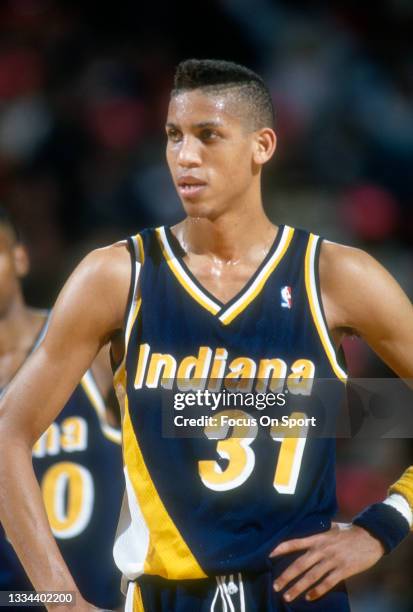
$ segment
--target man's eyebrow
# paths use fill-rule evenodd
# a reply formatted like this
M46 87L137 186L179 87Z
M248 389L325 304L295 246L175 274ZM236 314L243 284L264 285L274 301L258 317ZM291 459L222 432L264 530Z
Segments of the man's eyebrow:
M194 123L192 127L200 129L208 127L213 127L217 128L218 127L222 127L222 122L218 121L203 121L205 122L200 122L196 124L195 125Z
M223 126L222 122L218 121L205 121L194 124L191 125L192 129L213 128L218 128ZM165 127L168 128L177 128L178 126L172 122L167 122Z

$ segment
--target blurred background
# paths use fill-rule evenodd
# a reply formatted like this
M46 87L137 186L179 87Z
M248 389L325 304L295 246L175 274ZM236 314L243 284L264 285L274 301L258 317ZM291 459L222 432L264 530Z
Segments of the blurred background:
M24 290L31 306L50 307L67 275L86 252L152 225L174 223L183 216L164 159L164 121L175 65L186 57L222 58L244 63L264 76L272 93L276 110L278 150L264 177L264 201L270 218L317 232L331 239L367 249L391 271L411 298L413 294L413 46L413 3L409 0L382 0L373 6L355 1L210 0L199 5L190 0L107 3L48 0L1 0L0 9L0 202L11 212L22 231L32 257L32 272ZM369 503L385 497L388 486L413 459L413 441L403 440L339 441L338 493L342 519L348 519ZM407 612L413 610L413 541L411 536L392 556L383 560L373 571L349 582L354 612ZM348 339L345 348L353 377L393 376L359 339Z

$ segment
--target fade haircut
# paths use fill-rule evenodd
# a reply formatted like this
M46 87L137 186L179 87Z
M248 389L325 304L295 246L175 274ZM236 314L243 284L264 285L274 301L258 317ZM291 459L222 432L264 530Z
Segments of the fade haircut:
M171 93L171 98L184 92L199 89L212 94L219 94L233 92L246 106L246 114L254 130L266 127L274 128L275 122L273 105L270 93L262 78L247 67L229 61L205 59L189 59L180 63L177 67L174 80L174 88Z

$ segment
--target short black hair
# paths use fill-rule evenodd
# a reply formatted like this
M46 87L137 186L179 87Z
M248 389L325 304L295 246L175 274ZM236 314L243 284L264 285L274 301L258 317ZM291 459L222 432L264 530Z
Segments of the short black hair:
M236 90L248 106L248 115L253 124L253 129L259 129L265 127L273 128L275 123L274 110L271 95L266 85L261 77L253 71L245 66L228 61L207 59L187 59L178 65L175 73L174 88L171 93L172 97L186 91L197 89L202 89L213 94L225 92L229 90Z
M0 206L0 226L6 227L11 233L16 242L21 242L22 240L21 234L13 219L8 211L2 206Z

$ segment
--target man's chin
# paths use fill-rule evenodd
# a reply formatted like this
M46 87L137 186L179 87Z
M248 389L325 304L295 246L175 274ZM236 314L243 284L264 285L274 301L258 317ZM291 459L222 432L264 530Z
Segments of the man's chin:
M197 197L191 198L184 198L180 197L181 202L185 212L188 217L201 218L215 218L220 215L221 215L225 206L221 198L216 196L212 198L211 194L201 194Z
M190 201L186 200L182 202L186 215L191 218L204 218L209 219L217 217L217 211L216 207L210 203L199 201Z

